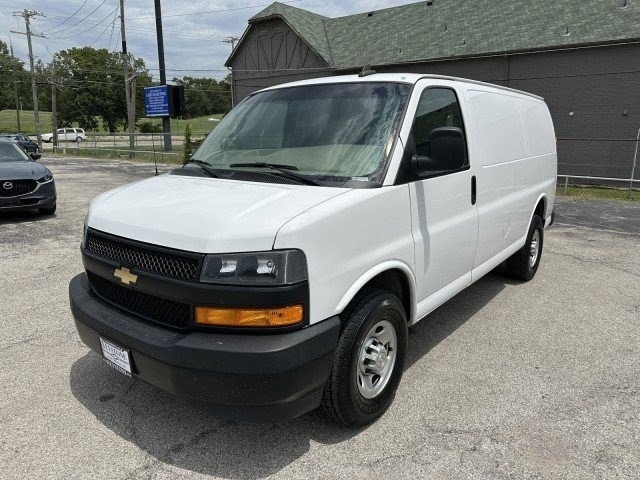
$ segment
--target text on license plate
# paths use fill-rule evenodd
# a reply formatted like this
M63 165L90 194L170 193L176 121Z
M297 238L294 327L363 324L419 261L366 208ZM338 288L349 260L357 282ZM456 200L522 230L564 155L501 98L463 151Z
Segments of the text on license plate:
M100 337L100 341L104 360L109 366L130 377L132 376L130 355L128 350L118 346Z

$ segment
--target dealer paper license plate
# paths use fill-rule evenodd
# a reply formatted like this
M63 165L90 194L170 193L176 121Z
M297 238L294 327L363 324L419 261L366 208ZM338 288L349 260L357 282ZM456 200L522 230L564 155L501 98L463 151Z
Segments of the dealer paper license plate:
M103 359L107 364L125 375L130 377L132 376L131 369L131 364L129 351L118 346L100 337L101 348L102 346Z

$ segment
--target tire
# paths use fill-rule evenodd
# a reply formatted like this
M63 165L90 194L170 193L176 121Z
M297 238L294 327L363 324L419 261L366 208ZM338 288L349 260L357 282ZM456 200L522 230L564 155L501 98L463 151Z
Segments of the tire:
M39 213L42 215L51 215L55 213L56 209L56 204L51 205L46 207L39 208Z
M331 418L348 426L355 427L371 423L384 413L391 403L403 373L408 334L406 314L400 300L395 296L383 290L371 289L362 293L353 303L353 307L348 309L343 319L343 327L338 343L330 376L324 388L321 406L324 413ZM379 376L367 368L364 373L364 364L371 364L373 368L381 368ZM378 336L382 341L389 339L386 343L377 343ZM395 349L386 349L395 341ZM370 352L367 359L363 361L366 352ZM378 361L377 365L371 358L375 356ZM384 373L388 365L390 370ZM386 352L382 357L379 352ZM377 375L378 383L374 382Z
M82 142L82 138L81 137L77 137L76 140L77 143L81 143Z
M531 221L525 244L523 247L509 258L506 263L507 274L512 278L523 281L529 281L535 276L542 256L544 233L543 221L538 215L534 215ZM534 248L537 250L534 259Z

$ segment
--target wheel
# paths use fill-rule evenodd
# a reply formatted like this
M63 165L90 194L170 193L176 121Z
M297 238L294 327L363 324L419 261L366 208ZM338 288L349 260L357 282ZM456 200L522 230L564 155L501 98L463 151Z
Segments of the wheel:
M543 239L544 231L542 219L535 214L532 219L524 246L507 260L506 265L508 275L518 280L527 281L531 280L534 276L538 268L541 258L543 246Z
M330 376L325 386L321 406L324 413L333 419L349 426L361 426L372 422L385 412L392 401L403 372L408 336L406 315L400 300L395 296L383 290L372 289L363 293L354 303L345 316L343 329L339 339Z
M42 215L51 215L55 213L56 209L56 204L51 205L46 207L39 208L39 213Z
M77 137L76 140L77 143L81 143L82 139L81 137Z

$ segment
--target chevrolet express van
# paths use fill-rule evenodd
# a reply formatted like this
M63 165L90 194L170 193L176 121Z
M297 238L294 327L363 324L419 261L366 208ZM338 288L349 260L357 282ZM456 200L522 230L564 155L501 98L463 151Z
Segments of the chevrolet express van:
M375 420L388 407L401 380L407 348L407 328L502 263L510 275L525 282L534 276L541 260L545 227L552 222L557 163L555 137L549 110L541 97L498 86L445 76L365 73L360 75L312 79L265 89L246 98L221 121L181 169L105 192L92 201L86 219L81 250L85 271L72 279L68 292L80 339L116 370L203 405L219 416L253 422L276 422L293 418L319 406L333 419L355 427Z

